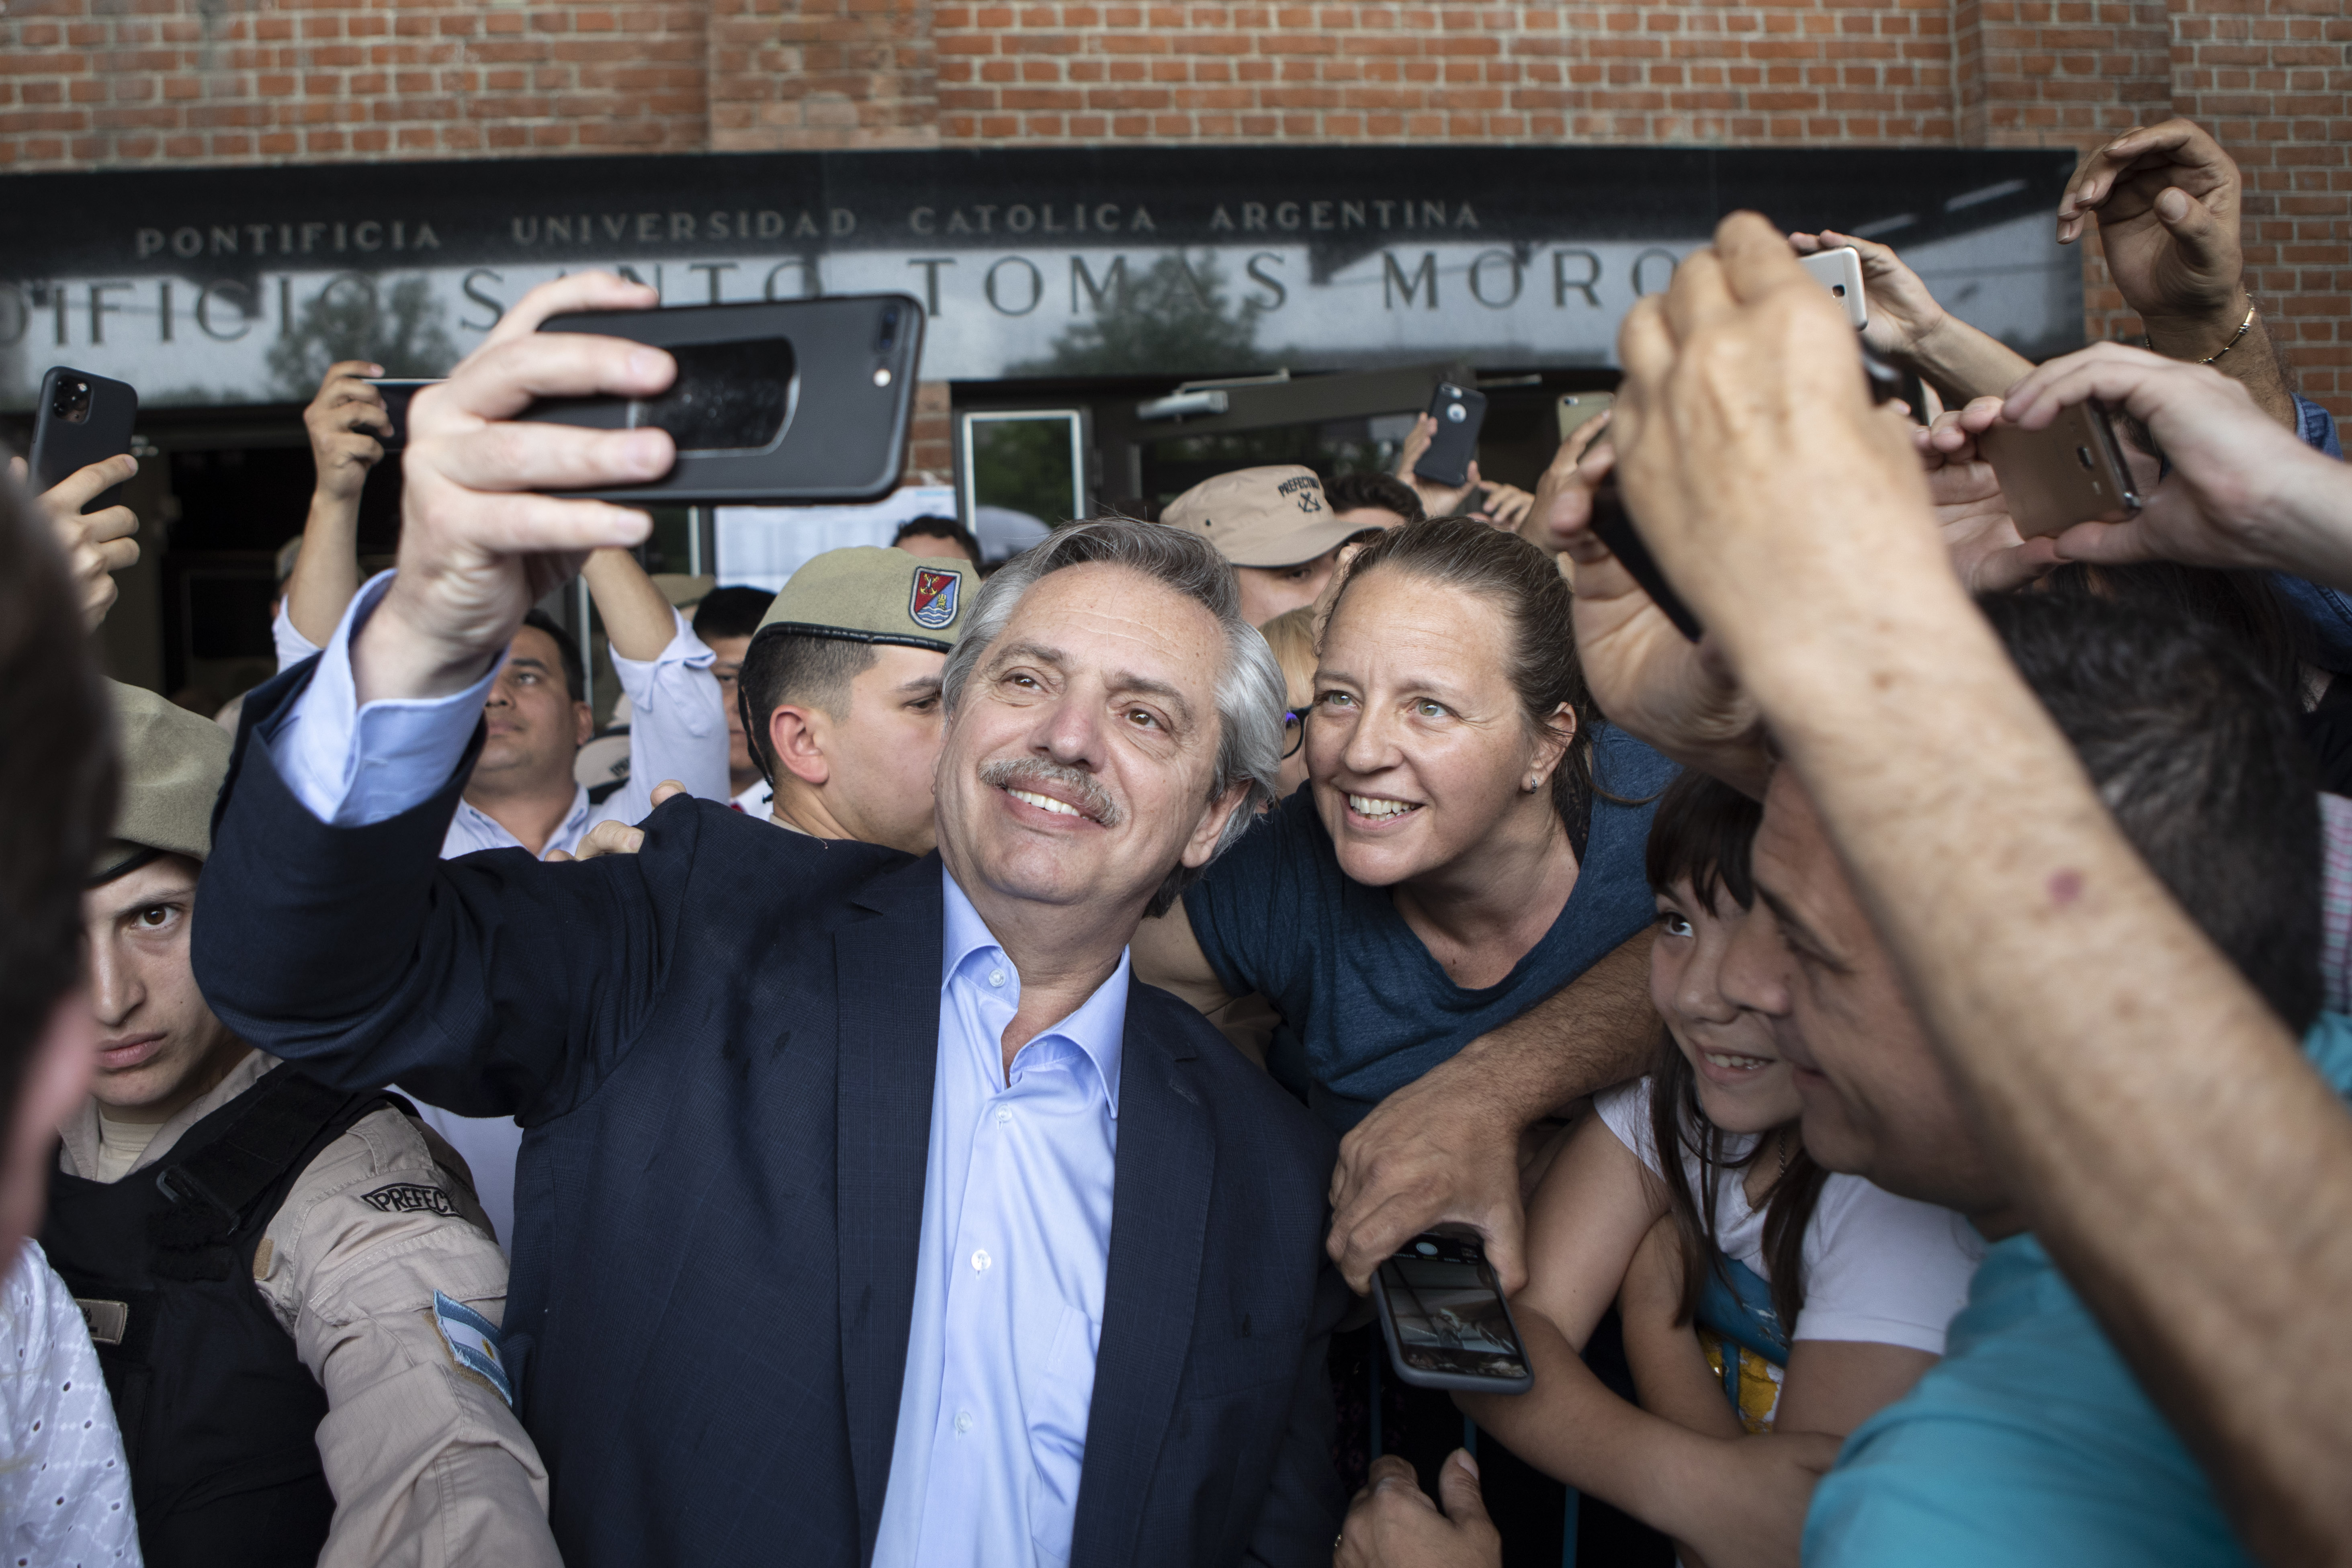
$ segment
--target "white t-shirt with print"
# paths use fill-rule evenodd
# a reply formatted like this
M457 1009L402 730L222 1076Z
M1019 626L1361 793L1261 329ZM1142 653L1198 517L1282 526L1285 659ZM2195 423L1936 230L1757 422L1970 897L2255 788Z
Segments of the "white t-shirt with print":
M123 1445L89 1332L68 1286L50 1268L39 1245L27 1240L0 1282L0 1560L78 1568L136 1568L142 1562Z
M1858 1176L1834 1173L1827 1177L1803 1237L1804 1303L1789 1338L1885 1343L1942 1355L1948 1322L1966 1300L1969 1280L1985 1248L1981 1238L1961 1215L1952 1211L1889 1194ZM1769 1282L1772 1275L1763 1245L1765 1213L1748 1205L1740 1168L1718 1171L1715 1221L1722 1250ZM1607 1126L1654 1173L1662 1172L1653 1139L1650 1078L1644 1078L1597 1095L1594 1109ZM1726 1135L1722 1143L1727 1159L1740 1159L1754 1146L1755 1135ZM1685 1179L1696 1192L1700 1163L1687 1146L1683 1152Z

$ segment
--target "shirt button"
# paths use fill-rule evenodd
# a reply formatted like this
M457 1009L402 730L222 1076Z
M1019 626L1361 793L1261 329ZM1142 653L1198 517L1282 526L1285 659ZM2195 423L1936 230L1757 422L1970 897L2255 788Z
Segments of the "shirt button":
M998 1125L1003 1126L1009 1125L1013 1118L1009 1109L1000 1108L995 1112L995 1120Z
M969 1433L973 1424L973 1415L967 1410L960 1410L954 1417L954 1428L958 1434Z
M988 982L991 986L1002 986L1005 979L1004 971L1001 969L992 970L988 976Z
M984 1272L991 1267L992 1259L985 1249L978 1249L971 1255L971 1263L975 1272Z

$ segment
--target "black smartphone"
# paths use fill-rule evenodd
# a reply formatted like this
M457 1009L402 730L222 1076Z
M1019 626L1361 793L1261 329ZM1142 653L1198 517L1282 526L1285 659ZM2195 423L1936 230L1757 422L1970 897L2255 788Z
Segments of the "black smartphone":
M533 405L522 418L606 429L660 426L677 440L678 458L669 474L647 484L567 492L638 505L726 502L855 502L876 500L895 489L903 469L922 337L923 309L909 296L887 294L633 311L583 312L551 318L540 330L619 337L664 348L677 361L672 387L654 397L549 398Z
M1521 1394L1532 1387L1532 1373L1514 1321L1477 1237L1433 1231L1415 1237L1378 1268L1372 1291L1385 1342L1400 1379L1416 1386L1472 1392Z
M1685 637L1696 643L1704 635L1701 624L1669 584L1646 547L1631 515L1622 503L1613 468L1596 487L1591 502L1591 527ZM1865 345L1861 353L1864 376L1874 405L1883 405L1899 396L1904 386L1901 374Z
M1468 466L1475 458L1478 438L1488 400L1476 390L1440 382L1427 411L1437 423L1436 434L1415 465L1415 474L1436 484L1457 488L1468 483Z
M407 435L409 405L416 392L425 387L440 384L438 379L385 378L362 378L382 394L392 429L390 436L377 436L381 445L386 452L404 447ZM370 426L369 434L376 434Z
M37 493L47 490L84 467L131 451L138 405L137 393L128 384L58 365L46 371L40 387L29 460L32 487ZM104 510L120 502L123 486L114 486L85 506L85 512Z

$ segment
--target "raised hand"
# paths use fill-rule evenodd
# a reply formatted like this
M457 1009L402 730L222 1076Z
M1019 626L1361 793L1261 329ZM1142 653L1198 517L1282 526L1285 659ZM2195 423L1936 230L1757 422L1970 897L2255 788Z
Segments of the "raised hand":
M79 593L85 622L92 629L100 626L120 593L112 574L129 569L138 561L137 519L129 507L118 505L85 515L81 510L104 491L137 475L138 462L124 453L79 469L37 498L42 511L47 517ZM22 484L29 470L24 458L9 459L9 478Z
M1870 405L1855 336L1838 304L1799 264L1785 238L1753 213L1726 217L1711 247L1687 259L1666 292L1637 301L1620 331L1620 358L1628 372L1614 407L1614 443L1624 499L1658 564L1747 685L1747 660L1761 652L1795 658L1822 640L1833 616L1883 617L1883 583L1949 573L1930 518L1925 480L1903 416ZM1618 710L1595 678L1595 697L1612 718L1641 732L1631 715ZM1587 611L1584 555L1578 555L1580 629Z
M1992 467L1977 452L1976 437L2002 405L2000 398L1976 399L1967 411L1946 411L1930 426L1914 431L1914 441L1922 457L1937 521L1961 580L1972 593L2005 592L2037 579L2061 563L2054 541L2044 537L2027 540L2019 531ZM1964 413L1977 422L1973 428L1963 423Z
M1863 332L1865 342L1882 354L1899 359L1910 359L1948 321L1947 313L1921 279L1889 247L1877 242L1828 229L1813 233L1793 232L1788 236L1790 246L1801 256L1848 247L1857 250L1864 283L1868 320Z
M1475 459L1466 466L1466 482L1459 487L1448 487L1418 475L1415 466L1433 442L1438 427L1435 418L1425 412L1417 417L1400 451L1394 475L1412 488L1421 500L1424 515L1434 519L1460 514L1467 499L1483 488Z
M646 512L604 502L535 495L536 489L644 482L666 473L676 458L672 437L657 428L600 432L560 424L513 421L537 397L571 395L649 395L666 389L675 375L674 361L662 350L614 338L538 332L539 322L565 310L647 309L658 301L654 289L599 272L566 277L530 291L444 384L421 390L411 405L398 577L354 643L354 668L360 700L446 696L478 680L502 651L533 602L573 574L589 550L640 543L651 526Z
M2114 563L2161 559L2204 566L2268 568L2295 573L2340 587L2352 587L2352 478L2343 467L2309 448L2267 416L2242 385L2219 372L2115 343L2101 343L2047 363L2020 382L2000 407L1963 409L1960 423L1978 431L2000 417L2032 430L2045 427L2063 408L2095 397L2140 419L2172 466L2165 479L2147 489L2139 516L2121 523L2082 522L2055 538L2060 558Z
M2074 243L2095 216L2108 268L2127 304L2151 324L2151 332L2167 317L2203 321L2241 319L2246 302L2240 289L2243 267L2240 238L2242 178L2236 163L2210 135L2188 119L2175 119L2119 135L2084 157L2057 209L2057 239L2062 245ZM2221 346L2216 341L2195 357Z
M1538 483L1532 503L1517 526L1522 537L1549 552L1565 551L1570 536L1584 529L1590 516L1592 488L1608 469L1609 447L1599 443L1610 426L1610 414L1605 412L1581 424L1563 441Z
M385 453L380 438L390 438L394 427L381 392L363 378L383 375L383 366L358 361L343 361L331 366L303 416L314 458L318 493L343 502L356 500L369 472Z

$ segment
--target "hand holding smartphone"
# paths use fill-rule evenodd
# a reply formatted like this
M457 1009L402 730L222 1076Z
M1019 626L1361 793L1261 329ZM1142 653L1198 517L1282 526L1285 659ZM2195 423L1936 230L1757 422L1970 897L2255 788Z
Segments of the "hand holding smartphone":
M40 387L28 467L33 490L44 493L82 468L131 451L139 400L135 390L125 383L57 365L45 373ZM122 487L115 486L93 500L84 510L103 510L120 502Z
M751 501L866 501L890 492L902 473L922 335L923 308L906 295L873 295L632 311L582 312L551 317L539 330L617 337L666 349L677 363L676 379L654 397L560 397L540 401L520 417L607 430L663 427L676 441L677 460L667 476L646 484L560 492L635 505Z
M1459 489L1469 483L1468 468L1476 455L1478 438L1487 404L1487 398L1476 390L1440 382L1427 411L1436 424L1436 433L1414 466L1414 473L1423 479L1451 489Z
M1842 301L1850 323L1859 331L1868 325L1867 301L1859 251L1851 245L1798 257L1801 266Z
M1477 1237L1433 1231L1416 1237L1380 1267L1374 1277L1373 1293L1383 1336L1399 1378L1414 1386L1485 1393L1520 1394L1532 1388L1532 1373L1512 1316Z
M1979 449L1993 468L2019 532L2022 537L2053 536L2082 521L2122 522L2137 514L2142 504L2105 404L2094 399L2062 410L2051 424L2037 432L1998 423L1977 437Z

